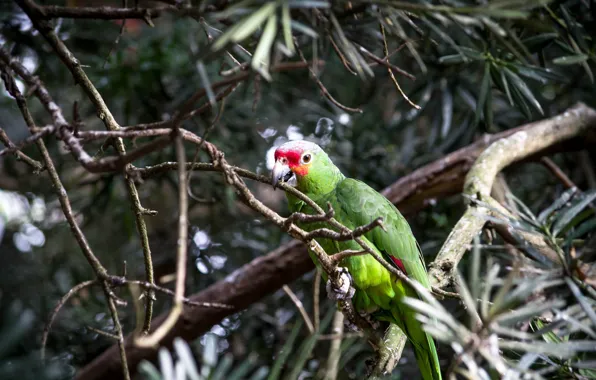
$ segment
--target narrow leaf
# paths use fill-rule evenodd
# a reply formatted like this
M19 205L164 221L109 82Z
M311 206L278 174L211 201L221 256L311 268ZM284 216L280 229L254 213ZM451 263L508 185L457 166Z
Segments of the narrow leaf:
M563 213L557 221L554 226L553 231L553 235L556 237L574 218L577 215L593 201L596 199L596 191L592 191L594 192L587 193L583 199Z
M538 216L538 221L544 224L552 214L560 209L568 203L577 192L577 187L572 187L574 188L569 189L563 193L560 197L547 208L541 212Z
M281 350L278 354L272 367L267 380L274 380L278 379L284 364L286 364L287 359L292 351L293 346L296 339L301 329L303 324L303 320L301 319L295 323L293 328L291 332Z
M540 112L540 114L544 115L544 112L540 104L531 91L525 82L517 75L507 68L503 68L503 69L510 80L512 85L519 91L521 95L523 95L536 110Z
M291 18L289 4L288 0L283 2L282 7L282 19L283 33L285 42L287 49L291 52L292 56L295 52L294 42L293 39L291 27Z
M277 28L277 18L275 14L272 14L269 18L252 58L251 65L255 71L258 71L265 79L270 81L271 77L268 70L270 62L270 53L272 45L275 39Z
M475 124L478 124L479 121L484 108L485 103L490 89L490 82L491 84L490 75L490 69L491 63L488 61L486 61L484 67L484 73L478 99L476 106L475 117Z
M562 56L554 59L552 62L557 65L572 65L581 63L587 61L589 57L585 54L577 54L579 55Z

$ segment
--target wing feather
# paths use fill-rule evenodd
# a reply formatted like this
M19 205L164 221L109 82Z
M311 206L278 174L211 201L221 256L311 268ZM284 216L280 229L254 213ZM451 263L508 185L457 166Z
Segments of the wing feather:
M364 236L375 245L380 251L389 256L391 262L399 266L393 259L400 261L409 277L413 278L429 289L430 285L425 265L419 246L405 218L389 200L365 183L351 178L346 178L337 187L336 192L337 200L341 205L343 211L347 213L355 226L368 224L378 217L383 217L383 225L386 231L380 228L375 228Z

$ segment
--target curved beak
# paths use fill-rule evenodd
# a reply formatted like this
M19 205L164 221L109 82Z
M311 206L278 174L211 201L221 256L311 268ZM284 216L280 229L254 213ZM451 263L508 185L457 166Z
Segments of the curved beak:
M276 161L272 170L272 175L271 182L274 188L275 189L280 181L285 182L289 181L293 177L293 173L287 164L283 164L279 161Z

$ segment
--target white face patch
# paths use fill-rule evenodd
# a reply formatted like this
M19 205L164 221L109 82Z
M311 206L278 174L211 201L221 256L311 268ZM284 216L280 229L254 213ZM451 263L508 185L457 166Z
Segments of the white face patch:
M297 140L295 141L290 141L285 143L281 145L278 149L289 150L300 150L305 152L307 151L315 153L323 150L322 148L316 144L312 142L304 140Z

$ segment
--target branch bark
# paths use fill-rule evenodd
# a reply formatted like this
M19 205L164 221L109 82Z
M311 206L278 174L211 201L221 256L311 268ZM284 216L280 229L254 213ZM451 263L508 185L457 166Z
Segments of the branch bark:
M275 291L285 284L290 283L314 267L303 244L293 241L262 257L256 259L235 271L225 279L190 297L192 302L217 302L233 306L230 310L214 309L193 309L185 308L178 322L166 337L162 340L162 344L171 345L174 336L179 336L187 340L195 339L224 318L245 308ZM411 214L438 200L454 194L461 193L465 176L485 148L493 142L507 137L519 132L526 132L540 122L523 126L494 135L486 135L478 141L421 168L402 178L381 192L405 214ZM78 372L77 379L93 380L106 378L115 379L119 378L120 369L117 348L113 346ZM133 347L129 336L127 343L128 360L133 371L142 359L155 359L156 351ZM546 146L534 151L534 156L571 147L563 143L558 143L550 147ZM164 165L144 171L142 175L153 174L174 169L174 165ZM159 325L166 318L163 314L155 320L155 325ZM584 147L587 141L579 141L572 148ZM521 157L529 159L533 155Z
M499 208L501 207L491 196L493 184L499 172L509 165L546 149L553 145L583 134L590 128L596 128L596 111L580 103L560 115L528 125L524 130L518 131L506 138L501 139L494 143L480 155L466 176L463 194L468 196L472 201L468 206L466 211L451 232L434 261L430 266L429 274L433 285L440 288L447 286L451 281L453 271L461 259L471 241L481 230L487 221L486 216L491 214L491 210L477 204L474 200Z

